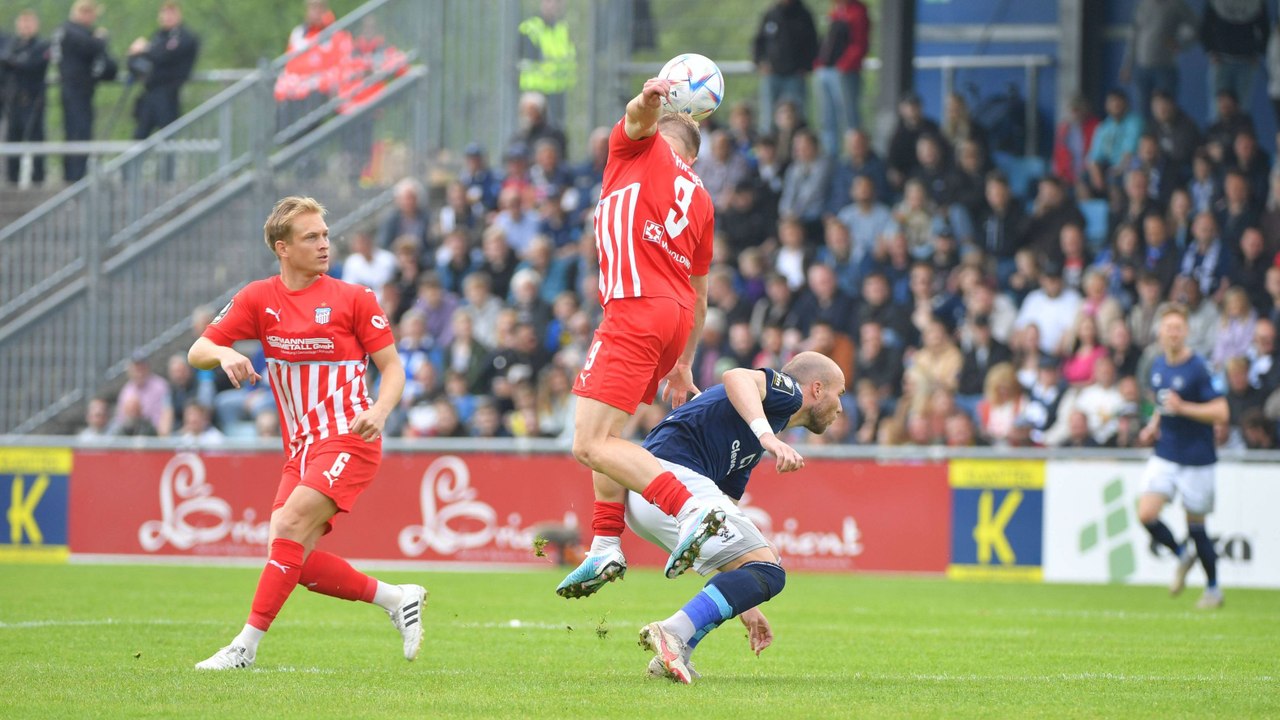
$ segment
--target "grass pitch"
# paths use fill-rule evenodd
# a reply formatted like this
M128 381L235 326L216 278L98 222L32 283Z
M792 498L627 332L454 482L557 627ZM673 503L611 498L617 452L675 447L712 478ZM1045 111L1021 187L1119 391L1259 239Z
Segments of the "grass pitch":
M741 625L733 620L704 640L694 659L704 678L688 688L644 676L648 657L634 642L641 624L668 616L701 586L696 576L668 582L656 572L635 570L591 599L567 601L553 595L560 570L524 573L377 573L386 581L423 583L432 592L425 618L428 635L417 663L402 660L398 635L378 608L297 592L282 612L250 672L198 673L190 667L228 641L243 622L258 572L246 569L68 565L0 567L0 718L361 717L627 717L697 718L914 717L1274 717L1280 714L1280 593L1228 589L1226 608L1210 614L1194 610L1198 589L1171 601L1162 588L958 583L938 579L790 574L785 593L764 608L774 627L776 643L759 658L750 655Z

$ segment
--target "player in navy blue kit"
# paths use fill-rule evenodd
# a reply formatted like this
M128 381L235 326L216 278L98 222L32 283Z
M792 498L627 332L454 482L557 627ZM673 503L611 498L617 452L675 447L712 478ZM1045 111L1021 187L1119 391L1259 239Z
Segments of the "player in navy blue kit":
M803 457L776 435L789 428L802 427L821 435L842 411L840 399L846 385L843 373L834 361L816 352L802 352L781 369L732 369L723 374L723 385L713 386L667 416L648 436L643 445L705 505L725 510L725 526L702 546L692 568L704 575L719 571L697 595L668 619L646 625L640 632L641 645L656 653L649 667L650 674L688 684L694 677L688 658L702 637L729 619L739 615L747 627L752 650L758 654L773 641L771 628L757 607L782 591L786 579L779 557L756 526L738 506L752 470L767 451L775 456L778 472L790 472L804 467ZM679 524L635 492L627 495L626 524L638 535L670 551L679 540Z
M1178 557L1178 566L1169 591L1176 596L1184 589L1187 575L1198 556L1207 576L1206 589L1198 604L1201 609L1219 608L1224 600L1217 582L1215 549L1205 529L1205 517L1214 507L1216 454L1213 425L1228 422L1229 411L1226 399L1213 388L1210 373L1204 361L1187 346L1188 322L1186 308L1172 304L1160 312L1157 338L1164 353L1156 358L1151 369L1151 386L1157 397L1157 411L1139 436L1144 444L1155 443L1154 455L1149 459L1144 472L1145 490L1139 501L1138 516L1155 541L1168 548ZM1185 509L1189 535L1194 545L1194 550L1176 541L1171 530L1158 518L1163 506L1174 499L1179 492Z

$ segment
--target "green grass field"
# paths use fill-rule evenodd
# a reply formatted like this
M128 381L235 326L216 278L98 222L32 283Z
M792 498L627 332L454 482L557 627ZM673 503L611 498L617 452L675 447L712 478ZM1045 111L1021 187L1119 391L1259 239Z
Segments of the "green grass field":
M668 582L655 572L636 571L591 599L566 602L551 592L562 573L381 573L386 580L423 582L432 592L426 617L428 637L417 663L402 661L398 636L380 610L297 591L262 646L253 672L198 673L190 667L230 639L243 621L257 572L246 569L111 566L9 566L0 567L0 718L353 717L660 717L664 718L947 717L1275 717L1280 714L1280 593L1229 589L1223 611L1196 612L1197 590L1171 601L1160 588L958 583L937 579L791 574L785 593L764 609L774 625L775 644L758 659L749 653L741 625L729 623L704 641L694 659L704 678L689 688L645 677L648 656L635 643L640 625L668 615L700 587L696 576Z

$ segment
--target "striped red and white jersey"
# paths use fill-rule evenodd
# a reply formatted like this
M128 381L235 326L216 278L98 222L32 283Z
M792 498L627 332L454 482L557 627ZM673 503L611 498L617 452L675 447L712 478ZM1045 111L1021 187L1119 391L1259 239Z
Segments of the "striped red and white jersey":
M707 274L712 258L715 207L701 180L673 150L660 133L637 141L627 137L622 119L614 127L609 138L609 156L605 167L600 199L594 218L600 270L599 294L602 305L616 298L643 297L669 297L692 311L696 298L688 278Z
M278 276L256 281L239 291L203 333L216 344L228 346L239 340L256 339L261 341L267 362L267 375L277 403L286 454L291 457L311 442L348 433L353 420L372 405L365 380L369 355L395 342L387 319L371 290L324 275L302 291L290 291Z

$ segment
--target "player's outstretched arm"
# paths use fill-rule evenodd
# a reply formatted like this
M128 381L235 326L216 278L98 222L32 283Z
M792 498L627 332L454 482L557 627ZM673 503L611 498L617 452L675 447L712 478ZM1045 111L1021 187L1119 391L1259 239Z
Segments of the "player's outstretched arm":
M373 441L381 436L388 416L399 402L405 385L406 377L403 365L395 345L391 344L371 354L370 357L379 370L380 379L378 397L372 406L358 414L351 426L351 431L367 441Z
M640 94L629 102L626 109L624 121L624 131L631 140L640 140L654 135L657 130L657 122L661 114L661 101L667 97L670 90L670 82L660 78L652 78L646 81Z
M197 369L208 370L221 367L235 387L239 388L244 381L255 384L260 378L249 359L233 348L219 345L205 337L200 337L193 344L188 353L188 362Z
M725 372L722 377L726 395L742 419L747 422L760 441L763 448L775 456L777 461L776 468L778 472L787 472L800 469L804 464L802 456L773 433L766 416L763 406L763 399L767 393L766 376L763 371L743 368L735 368Z

